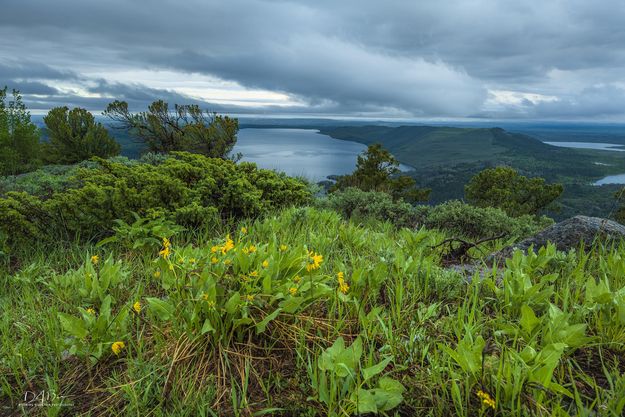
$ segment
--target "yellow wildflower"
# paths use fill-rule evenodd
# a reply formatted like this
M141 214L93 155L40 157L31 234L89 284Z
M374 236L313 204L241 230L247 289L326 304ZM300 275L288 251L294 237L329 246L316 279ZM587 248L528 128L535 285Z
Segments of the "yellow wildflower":
M217 264L219 261L216 257L212 257L211 260L211 264Z
M170 248L171 244L168 238L163 238L162 241L163 249L159 252L159 256L163 257L165 259L169 258L171 254L171 250Z
M139 301L136 301L133 305L133 309L136 313L140 313L142 307Z
M288 249L287 245L281 244L279 249L280 249L281 252L284 252Z
M259 274L258 273L255 269L254 271L250 272L249 275L251 277L258 277Z
M255 245L250 245L248 249L249 251L249 253L254 253L258 250L257 249Z
M476 394L478 398L480 398L484 406L490 407L494 409L496 408L496 404L495 401L488 393L481 390L478 390Z
M246 296L246 300L249 302L253 302L255 297L253 294L251 294Z
M298 275L294 277L293 280L296 284L301 282L302 278Z
M312 251L311 250L308 254L308 261L306 266L306 270L309 272L320 268L320 266L323 261L323 256Z
M195 263L198 261L194 258L190 258L189 261L191 263Z
M214 254L215 253L219 251L220 250L219 246L212 246L210 250L210 252Z
M91 307L90 307L86 309L86 312L91 315L95 315L95 310Z
M94 265L98 264L99 260L99 256L98 255L95 255L91 256L91 261Z
M125 347L125 343L122 341L116 341L111 345L111 349L117 356Z
M205 293L203 294L202 295L202 299L206 301L207 301L209 296L207 296L209 295Z
M292 287L290 288L289 289L289 293L293 296L297 293L298 289L296 287Z
M246 227L242 227L241 229L241 233L243 234L247 234L247 230L248 231Z
M221 250L222 254L226 254L226 253L234 248L234 242L230 237L230 235L227 235L225 244L221 247Z
M224 263L225 265L229 265L233 262L231 260L227 259L225 261L224 259Z
M155 271L153 275L155 279L156 278L159 278L161 276L161 272L158 270L156 271Z
M263 261L262 266L263 268L267 268L269 267L269 263L266 259L265 261Z
M249 249L245 247L242 249L242 252L247 255L249 253Z
M344 277L344 273L342 272L338 272L337 275L337 277L339 285L339 291L346 295L349 290L349 285L345 282Z

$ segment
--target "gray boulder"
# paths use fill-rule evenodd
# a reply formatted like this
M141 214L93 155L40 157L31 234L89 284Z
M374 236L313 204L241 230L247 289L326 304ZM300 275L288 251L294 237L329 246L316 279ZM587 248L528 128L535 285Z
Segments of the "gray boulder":
M579 248L582 243L588 248L596 241L618 240L625 239L625 226L621 224L611 220L601 218L584 216L576 216L574 217L553 225L545 229L537 234L514 245L505 248L491 256L491 260L501 260L511 256L515 249L519 249L526 252L532 245L536 250L550 242L556 245L558 251L566 251Z

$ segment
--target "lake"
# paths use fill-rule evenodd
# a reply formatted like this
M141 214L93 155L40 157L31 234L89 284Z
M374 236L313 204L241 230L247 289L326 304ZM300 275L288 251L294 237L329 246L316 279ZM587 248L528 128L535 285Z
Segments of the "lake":
M613 175L607 176L595 182L594 185L598 185L617 184L625 184L625 174L619 174L617 175Z
M550 145L560 147L574 148L583 149L590 149L612 151L618 151L622 152L625 151L622 144L586 142L550 142L545 141L544 143Z
M246 128L239 131L233 153L240 152L243 156L242 160L256 163L261 168L271 169L284 172L291 176L302 176L316 182L327 179L327 175L344 175L354 171L356 164L357 156L368 147L359 143L334 139L325 135L319 134L317 130L310 129ZM411 168L402 164L401 169L406 171Z

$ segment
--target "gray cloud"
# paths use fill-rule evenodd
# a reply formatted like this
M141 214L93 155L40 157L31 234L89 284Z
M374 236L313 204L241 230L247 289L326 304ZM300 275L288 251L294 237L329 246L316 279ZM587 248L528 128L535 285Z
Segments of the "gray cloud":
M604 0L599 3L582 0L451 0L432 2L353 0L340 1L230 0L226 2L157 0L150 2L111 0L107 2L4 0L0 17L0 82L21 87L31 106L77 103L93 108L101 108L113 98L125 99L139 109L157 97L178 102L197 102L219 111L344 115L380 115L461 117L465 116L555 118L625 117L625 107L621 105L625 78L625 1ZM190 74L201 74L237 83L246 88L268 90L282 94L298 105L242 107L205 98L201 99L166 85L153 86L136 80L110 80L102 73L132 70L171 70L179 84ZM534 99L492 102L498 91L511 91Z

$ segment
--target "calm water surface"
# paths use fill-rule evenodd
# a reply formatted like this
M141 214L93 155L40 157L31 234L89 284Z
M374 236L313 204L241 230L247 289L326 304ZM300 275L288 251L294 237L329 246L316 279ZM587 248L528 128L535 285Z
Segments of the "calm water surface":
M613 175L607 176L599 180L594 183L596 185L617 184L625 184L625 174L619 174L617 175Z
M622 145L610 143L579 142L543 142L549 145L561 147L575 148L582 149L591 149L611 151L617 151L621 152L625 151Z
M308 129L246 128L240 130L238 134L234 152L241 152L243 156L242 160L256 163L260 167L284 172L292 176L303 176L314 181L324 181L328 175L342 175L350 173L354 170L356 164L357 156L366 149L365 145L359 143L339 140L320 134L316 130ZM410 167L402 166L403 171Z

